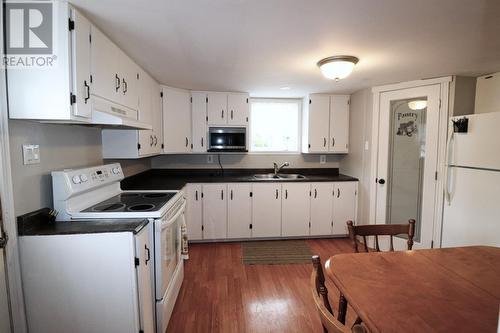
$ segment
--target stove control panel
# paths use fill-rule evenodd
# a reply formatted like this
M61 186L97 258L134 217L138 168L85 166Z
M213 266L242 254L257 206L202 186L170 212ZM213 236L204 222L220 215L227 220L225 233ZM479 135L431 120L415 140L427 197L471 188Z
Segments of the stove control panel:
M87 168L77 169L70 169L52 172L52 177L54 194L61 195L67 198L73 195L101 187L105 185L116 183L119 185L119 183L124 177L120 164L117 163L111 164Z

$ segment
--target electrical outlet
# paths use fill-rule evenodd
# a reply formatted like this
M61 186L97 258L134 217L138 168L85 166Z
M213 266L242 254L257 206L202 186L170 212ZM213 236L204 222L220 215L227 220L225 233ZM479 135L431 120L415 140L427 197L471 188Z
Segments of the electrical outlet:
M39 145L29 144L24 144L22 145L23 157L23 164L26 165L35 164L39 164L40 162L40 150Z
M320 155L320 164L326 164L326 155Z
M212 164L213 162L213 155L207 155L207 162L208 164Z

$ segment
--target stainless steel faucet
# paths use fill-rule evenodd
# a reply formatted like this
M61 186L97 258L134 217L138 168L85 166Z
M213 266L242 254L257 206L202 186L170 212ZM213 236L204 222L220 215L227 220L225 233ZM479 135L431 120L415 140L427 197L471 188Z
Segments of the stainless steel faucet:
M289 166L289 162L286 162L284 163L280 166L279 167L277 163L273 163L274 167L274 176L276 177L279 172L280 172L282 168Z

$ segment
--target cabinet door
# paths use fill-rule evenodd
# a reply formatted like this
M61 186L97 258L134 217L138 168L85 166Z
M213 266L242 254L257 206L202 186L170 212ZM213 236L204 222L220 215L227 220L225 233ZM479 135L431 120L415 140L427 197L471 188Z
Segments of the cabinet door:
M228 238L251 238L251 231L250 226L252 222L251 218L252 212L252 201L250 196L252 188L251 183L243 183L239 184L231 183L227 185L228 187Z
M227 238L227 186L224 184L211 184L202 186L203 192L203 239L223 239Z
M70 14L75 24L75 29L71 32L72 45L73 77L73 92L76 96L76 102L73 106L73 115L87 118L91 118L90 85L91 85L90 78L90 44L89 37L91 33L91 23L77 11L72 9Z
M310 192L310 187L309 183L288 183L282 185L282 236L304 236L309 235L310 201L309 190Z
M152 79L146 72L141 70L140 74L139 87L139 120L144 123L152 124L152 98L151 83ZM140 146L139 153L140 156L151 154L153 151L153 143L154 143L152 130L138 130L138 137Z
M308 128L308 152L328 152L329 127L329 109L330 99L328 95L310 95L308 110L308 117L309 121Z
M136 110L138 109L139 91L139 66L122 51L120 49L120 61L119 76L121 76L121 98L122 104L132 109Z
M349 119L350 95L336 95L330 97L330 130L329 151L337 153L348 153L349 133Z
M186 188L186 218L188 237L189 240L200 240L203 238L202 229L202 200L201 196L202 190L202 186L198 184L188 184Z
M153 148L153 153L159 154L162 149L163 139L162 112L162 100L161 93L162 93L160 85L153 79L151 88L152 94L152 121L153 141L154 139Z
M315 236L322 235L331 235L333 226L333 199L334 183L311 183L311 225L310 234Z
M164 153L187 153L191 151L191 116L190 93L182 90L167 88L163 88L163 121Z
M254 183L252 187L253 198L252 199L252 237L277 237L281 236L281 184L277 183L259 184Z
M91 65L92 79L91 94L97 96L107 99L111 101L118 102L120 94L121 77L119 75L119 63L117 60L121 51L119 50L117 46L113 43L99 30L95 26L91 26L91 33L92 38L91 47Z
M206 93L193 92L191 93L192 127L192 132L193 152L207 152L207 123L206 119L207 115L207 97Z
M153 248L150 240L152 235L151 224L148 224L135 238L135 255L139 260L139 264L136 268L137 272L137 284L140 320L140 328L142 332L146 332L153 333L155 330L154 315L153 308L154 300L153 296L152 275L154 271L153 266Z
M222 125L227 124L227 117L228 119L227 110L227 93L222 93L211 92L207 94L208 100L207 108L208 124L211 125Z
M228 102L228 109L227 107L228 115L228 124L233 125L247 126L248 122L249 112L249 98L248 94L229 94L227 98Z
M357 182L339 182L334 184L333 215L333 235L344 235L348 234L346 223L349 219L356 223L357 195Z

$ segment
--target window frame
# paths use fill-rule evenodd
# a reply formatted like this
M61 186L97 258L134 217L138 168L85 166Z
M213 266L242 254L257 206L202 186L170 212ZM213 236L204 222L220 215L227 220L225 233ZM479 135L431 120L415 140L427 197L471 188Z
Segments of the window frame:
M302 152L301 148L302 146L302 120L303 98L271 98L252 97L250 99L249 108L248 145L248 154L255 155L300 155ZM253 128L252 123L252 102L280 103L289 102L297 103L298 107L297 140L297 151L252 151L252 145L251 141Z

